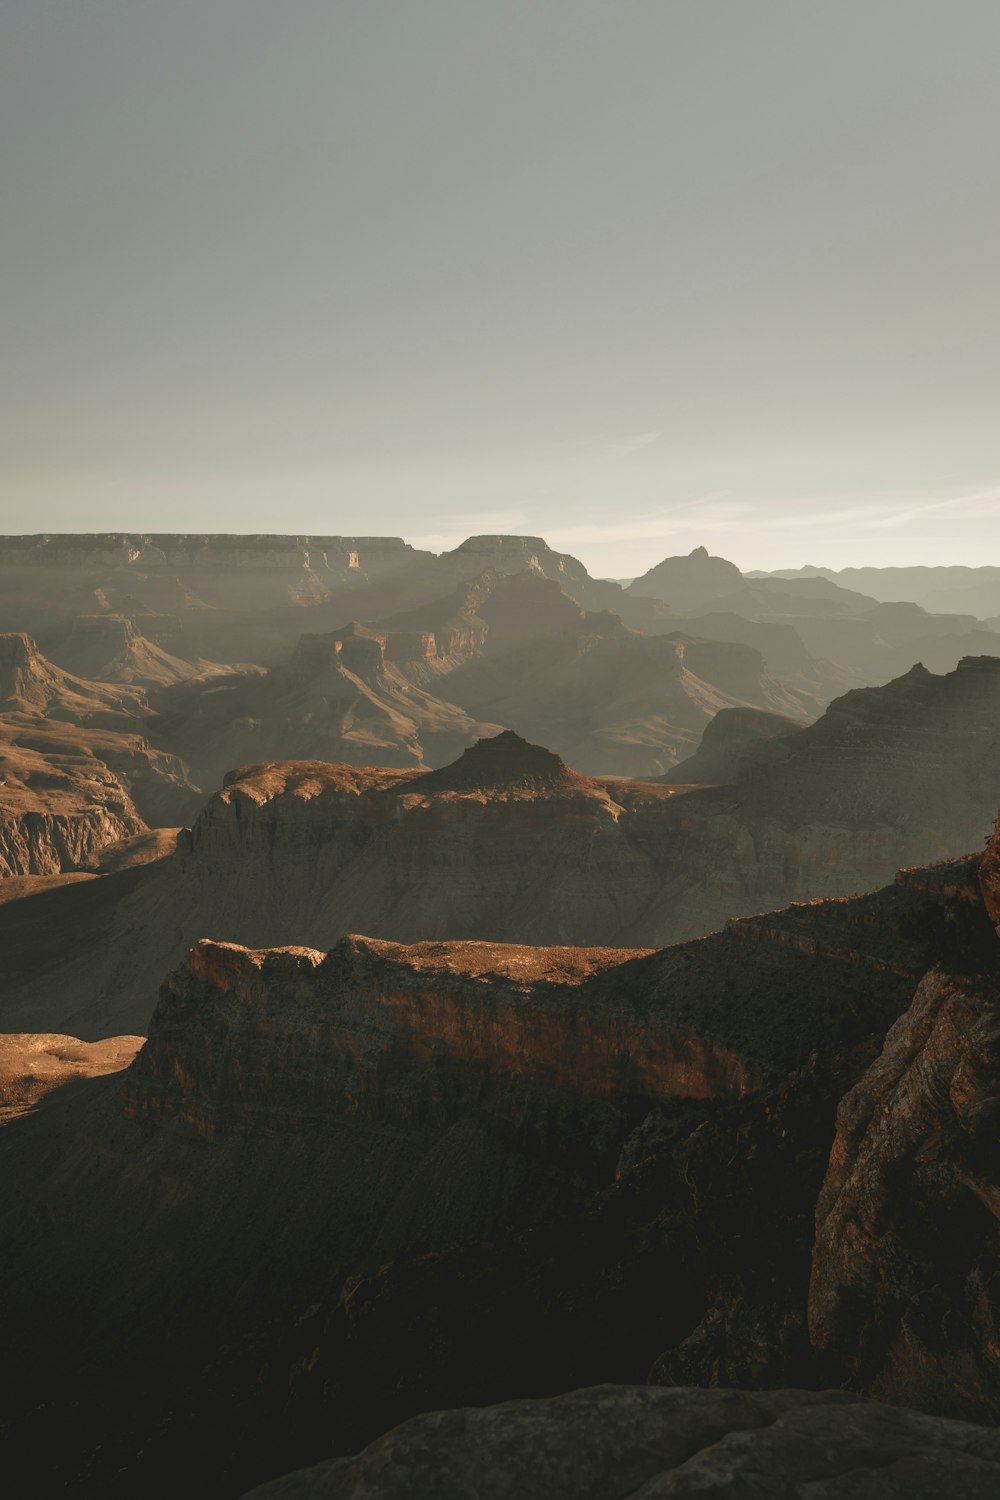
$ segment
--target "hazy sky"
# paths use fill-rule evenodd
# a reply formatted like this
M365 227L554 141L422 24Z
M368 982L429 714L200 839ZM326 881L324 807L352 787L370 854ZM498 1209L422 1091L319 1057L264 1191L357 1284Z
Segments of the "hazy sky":
M0 531L120 529L396 533L438 548L476 531L538 531L603 574L627 575L702 542L747 567L1000 560L1000 0L177 0L4 0L0 10L0 253L2 260Z

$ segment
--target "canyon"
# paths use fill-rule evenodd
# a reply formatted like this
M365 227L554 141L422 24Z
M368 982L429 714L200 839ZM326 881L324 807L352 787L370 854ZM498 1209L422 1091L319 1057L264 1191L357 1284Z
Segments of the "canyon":
M490 1432L524 1433L555 1465L588 1422L653 1424L647 1482L666 1495L768 1467L789 1494L823 1494L862 1471L889 1496L905 1492L919 1462L990 1492L1000 1401L996 1131L1000 853L992 747L1000 730L1000 663L989 621L885 599L862 578L749 576L703 550L661 562L623 589L533 537L476 537L437 557L390 538L97 536L0 538L0 1138L5 1457L54 1491L172 1497L191 1482L218 1496L299 1494L396 1492L418 1446L464 1495ZM838 1443L832 1472L815 1456Z
M816 1390L839 1383L966 1421L993 1421L1000 1405L989 1283L994 1241L968 1229L978 1213L995 1226L996 1161L988 1146L996 1086L995 1009L994 843L988 855L905 871L886 889L736 921L715 936L655 952L345 938L326 952L303 947L251 948L207 938L167 977L144 1044L121 1072L133 1039L117 1038L106 1062L27 1103L0 1135L7 1199L0 1221L7 1275L0 1302L19 1381L4 1393L13 1455L38 1446L38 1422L56 1420L71 1436L54 1469L169 1493L194 1452L220 1494L311 1458L354 1449L413 1412L550 1393L599 1381ZM925 1286L950 1275L962 1289L962 1329L942 1356ZM920 1197L877 1189L914 1161ZM864 1238L832 1229L839 1218L865 1225ZM19 1043L29 1068L41 1045L37 1035ZM85 1398L73 1372L83 1360L89 1372Z
M849 895L880 885L904 865L956 856L983 844L997 808L987 744L1000 726L1000 660L977 657L942 678L918 668L882 689L853 690L808 727L752 710L720 711L691 765L697 778L722 775L720 785L688 785L683 764L665 780L585 776L509 731L476 742L450 765L434 771L275 761L234 771L186 829L147 847L149 859L90 881L47 886L0 905L0 940L8 961L0 1021L9 1030L59 1030L90 1038L143 1031L160 978L203 935L250 945L296 945L326 949L352 931L395 942L454 939L655 948L712 933L731 918L822 896ZM65 941L46 946L44 932L55 927Z

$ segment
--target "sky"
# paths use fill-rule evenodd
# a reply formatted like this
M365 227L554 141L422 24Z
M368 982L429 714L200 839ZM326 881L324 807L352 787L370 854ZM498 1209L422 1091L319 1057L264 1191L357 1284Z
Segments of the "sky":
M748 568L1000 561L1000 3L990 0L248 0L4 0L0 16L0 531L250 531L400 535L438 551L475 532L539 533L604 576L633 576L664 556L704 545Z

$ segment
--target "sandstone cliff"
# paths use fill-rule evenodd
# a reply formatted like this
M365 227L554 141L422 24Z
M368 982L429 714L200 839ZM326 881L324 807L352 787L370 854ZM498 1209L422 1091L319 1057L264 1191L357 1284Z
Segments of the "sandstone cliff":
M51 660L60 667L90 681L123 683L153 689L191 678L206 670L222 671L226 669L203 661L185 661L165 650L145 635L134 618L123 614L98 613L76 616L67 635L48 647Z
M890 1029L881 1055L841 1103L829 1168L819 1200L810 1302L810 1331L815 1345L838 1359L861 1385L888 1400L916 1402L946 1412L977 1413L994 1422L1000 1414L1000 1312L995 1273L1000 1260L1000 1159L995 1145L1000 1114L1000 965L997 940L971 893L952 919L949 953L921 984L907 1013ZM996 837L980 872L988 912L996 915Z
M0 912L0 938L11 954L3 1011L8 1027L97 1035L142 1029L153 1005L156 979L205 933L254 946L295 944L326 949L351 930L394 941L476 938L498 941L652 947L709 933L732 918L827 894L848 895L890 879L899 865L946 857L981 843L980 829L992 823L996 799L982 740L1000 709L1000 677L989 664L974 663L945 679L918 672L882 691L849 695L812 727L761 743L741 757L742 779L735 785L697 790L558 770L537 774L548 753L507 734L480 743L437 772L363 769L312 762L267 763L237 771L206 805L175 853L151 866L134 886L112 882L100 892L53 891L35 900L30 913ZM58 920L75 939L39 966L24 943L36 924ZM163 825L180 822L164 808Z
M165 985L146 1045L126 1072L57 1089L0 1136L0 1162L8 1188L0 1219L6 1273L0 1303L19 1383L6 1394L13 1451L38 1453L37 1402L50 1422L80 1420L82 1436L64 1462L175 1485L197 1450L216 1491L315 1455L318 1440L348 1451L396 1420L432 1405L549 1391L600 1378L674 1380L771 1385L820 1379L804 1320L814 1209L827 1160L837 1099L864 1073L928 967L947 960L955 912L978 912L974 862L906 873L887 890L738 921L712 938L653 953L536 949L477 942L398 945L353 937L325 953L203 942ZM515 780L495 745L437 789L442 797L479 803L490 772L510 807L531 806L542 783L585 805L608 794L536 750ZM136 897L167 860L31 897L22 906L89 897L112 884ZM273 855L273 834L255 820L254 797L267 797L259 776L229 792L262 852ZM335 788L303 769L302 794L359 800L365 775L343 767Z

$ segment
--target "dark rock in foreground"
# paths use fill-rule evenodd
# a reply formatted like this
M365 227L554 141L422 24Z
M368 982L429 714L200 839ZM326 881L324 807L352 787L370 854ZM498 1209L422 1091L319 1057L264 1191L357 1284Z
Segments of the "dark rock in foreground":
M863 1402L839 1392L762 1392L608 1385L547 1399L431 1413L412 1419L384 1436L356 1457L319 1464L257 1487L244 1500L405 1500L427 1496L439 1500L651 1500L669 1496L729 1497L733 1500L839 1500L851 1496L872 1500L992 1500L1000 1490L1000 1431Z

